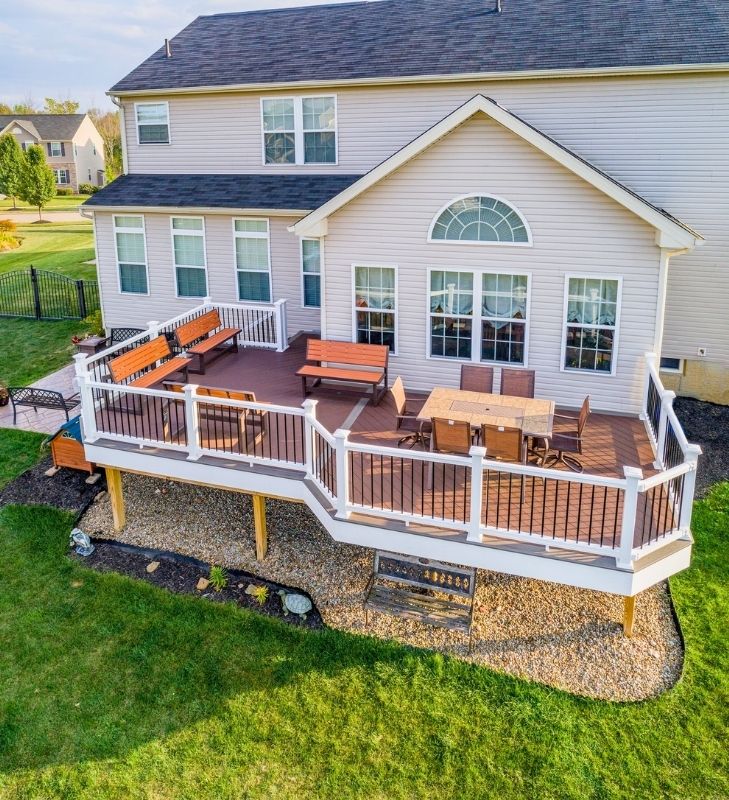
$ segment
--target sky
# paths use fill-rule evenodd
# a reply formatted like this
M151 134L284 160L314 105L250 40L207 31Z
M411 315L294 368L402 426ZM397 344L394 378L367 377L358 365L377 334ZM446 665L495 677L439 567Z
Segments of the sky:
M38 107L42 106L45 97L79 100L82 111L90 107L113 108L104 92L162 45L165 38L171 38L197 16L221 12L327 4L333 0L141 0L24 0L20 2L0 0L0 100L11 105L31 98Z

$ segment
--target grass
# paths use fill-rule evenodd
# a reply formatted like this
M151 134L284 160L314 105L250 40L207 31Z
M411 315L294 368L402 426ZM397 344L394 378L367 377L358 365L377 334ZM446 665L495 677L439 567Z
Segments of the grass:
M639 704L612 704L582 699L434 654L333 631L310 633L236 608L172 594L118 575L95 573L65 558L71 516L48 508L9 507L0 512L3 562L0 590L0 796L4 798L318 798L555 798L723 798L729 796L726 743L729 657L727 650L729 483L696 504L694 566L671 581L688 644L685 676L675 689L660 698Z
M60 196L56 195L44 208L43 211L73 211L82 203L88 199L89 195L80 195ZM25 202L18 199L16 201L17 208L13 210L12 201L5 199L0 202L0 219L4 213L22 211L26 211L37 214L37 207L34 207Z
M41 457L40 445L46 437L42 434L31 433L19 430L4 429L0 431L0 490L17 475L33 466Z
M28 268L31 264L38 268L60 273L76 279L96 279L96 265L84 263L95 258L92 227L91 223L79 223L53 223L46 225L19 225L17 235L22 239L20 247L11 251L0 253L0 274L18 269Z

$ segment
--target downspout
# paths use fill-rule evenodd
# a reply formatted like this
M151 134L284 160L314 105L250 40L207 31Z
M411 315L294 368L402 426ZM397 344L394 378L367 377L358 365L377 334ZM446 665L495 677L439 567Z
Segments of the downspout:
M110 95L111 101L119 108L120 118L120 133L122 153L122 161L123 173L124 175L128 174L128 161L126 143L126 131L124 106L117 97Z
M686 248L678 250L666 248L661 248L660 252L658 289L655 330L654 335L654 352L660 357L661 355L665 321L669 264L671 257L689 252L690 248Z

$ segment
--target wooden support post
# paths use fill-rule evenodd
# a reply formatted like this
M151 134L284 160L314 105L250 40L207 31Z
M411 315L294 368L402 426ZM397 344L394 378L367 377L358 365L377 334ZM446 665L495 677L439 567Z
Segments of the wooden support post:
M121 472L117 469L106 467L107 486L111 502L113 518L113 526L115 531L120 531L124 528L126 520L125 515L125 507L123 494Z
M262 495L252 495L255 531L256 553L256 559L261 562L265 559L267 551L267 525L266 518L265 497Z
M624 635L629 638L633 635L636 596L626 596L624 599L624 612L623 625Z

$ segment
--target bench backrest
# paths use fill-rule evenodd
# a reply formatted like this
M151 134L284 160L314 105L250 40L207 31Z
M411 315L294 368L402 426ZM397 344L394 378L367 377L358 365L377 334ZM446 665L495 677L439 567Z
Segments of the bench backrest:
M218 311L214 309L176 328L175 333L179 345L184 348L193 342L204 337L221 326L221 321Z
M434 589L462 597L473 598L476 584L474 568L455 566L436 561L379 551L375 552L374 577L427 589Z
M218 388L197 386L197 395L200 397L205 397L226 399L243 402L248 402L257 403L255 393L246 391L234 390L229 390ZM184 385L179 383L169 382L164 382L165 390L182 393L184 390Z
M42 389L31 387L9 387L8 392L13 404L25 404L30 405L35 403L39 406L50 408L61 409L65 408L65 402L62 393L57 391L46 389Z
M307 342L307 361L324 362L329 362L350 365L373 367L386 369L388 364L389 348L383 345L360 344L347 342L313 339L309 338Z
M115 358L109 362L109 368L114 382L118 383L135 374L141 372L154 365L156 361L165 359L171 355L170 345L164 336L159 336Z

